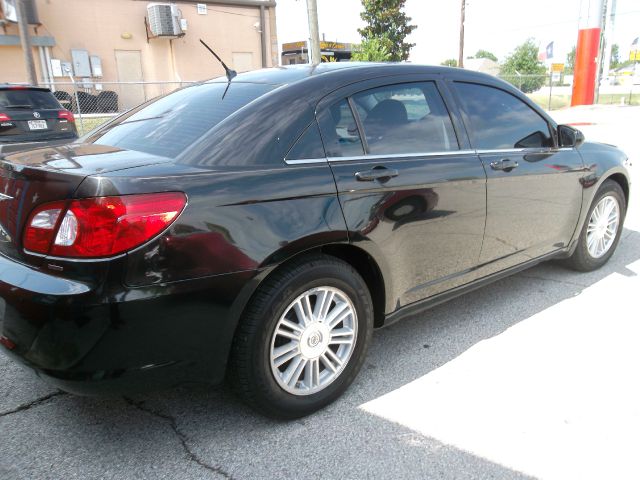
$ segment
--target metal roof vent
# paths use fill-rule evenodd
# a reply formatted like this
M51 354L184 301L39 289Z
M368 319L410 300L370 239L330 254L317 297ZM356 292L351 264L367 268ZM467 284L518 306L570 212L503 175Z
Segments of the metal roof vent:
M150 3L147 7L149 29L154 37L175 37L184 35L180 25L180 12L177 6L173 4L154 3Z

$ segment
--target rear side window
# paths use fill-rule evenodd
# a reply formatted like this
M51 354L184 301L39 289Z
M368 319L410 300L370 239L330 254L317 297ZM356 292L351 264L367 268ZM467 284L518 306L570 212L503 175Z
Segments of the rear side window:
M27 109L61 109L60 105L51 92L45 91L22 89L14 90L0 90L0 109L22 108Z
M464 110L467 116L475 148L483 149L541 148L554 146L548 123L536 112L524 102L516 97L502 90L484 85L456 82L455 87L459 95Z
M325 158L325 153L320 134L315 120L305 131L296 142L286 157L286 160L318 159Z
M459 149L452 123L442 98L433 82L391 85L365 91L354 95L353 99L360 117L370 154L405 154L441 152Z
M132 111L132 114L121 117L115 124L111 123L91 136L87 141L171 158L175 158L216 125L244 106L273 89L272 85L240 83L207 83L184 88L148 104L143 105Z
M358 129L357 124L348 102L345 98L333 105L321 114L319 120L327 157L338 157L363 156L364 152Z

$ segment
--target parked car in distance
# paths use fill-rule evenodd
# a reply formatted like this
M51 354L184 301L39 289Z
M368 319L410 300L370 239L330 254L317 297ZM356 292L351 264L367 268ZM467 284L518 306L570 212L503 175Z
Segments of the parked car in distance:
M461 69L400 64L328 64L261 70L193 85L142 105L110 121L78 143L8 155L0 159L0 342L5 352L63 390L83 394L127 391L194 381L216 383L226 377L243 399L259 411L274 417L295 418L314 412L338 398L354 380L364 360L373 330L545 260L562 258L573 268L586 271L600 267L612 256L620 238L631 186L624 153L610 145L585 142L580 131L556 123L517 89L497 78Z
M60 145L71 142L77 139L78 135L73 114L62 107L60 103L48 88L10 84L0 84L0 154L25 150L41 147Z

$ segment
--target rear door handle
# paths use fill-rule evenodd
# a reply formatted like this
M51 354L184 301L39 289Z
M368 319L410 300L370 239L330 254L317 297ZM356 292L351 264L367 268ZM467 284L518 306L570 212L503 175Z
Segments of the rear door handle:
M399 174L398 170L394 169L389 169L385 167L377 167L370 170L355 173L355 176L358 181L372 181L376 180L385 181L391 178L398 176Z
M497 170L504 171L508 172L518 167L518 162L510 159L501 159L503 160L491 162L490 165L493 170Z

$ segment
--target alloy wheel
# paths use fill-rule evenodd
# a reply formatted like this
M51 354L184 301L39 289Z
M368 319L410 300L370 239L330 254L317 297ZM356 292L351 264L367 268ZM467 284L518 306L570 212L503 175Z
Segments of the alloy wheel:
M590 255L594 258L600 258L608 252L615 241L620 219L620 208L617 199L610 195L602 198L596 205L591 214L587 228L586 235L587 248Z
M334 287L324 286L310 289L301 294L289 304L277 323L271 340L270 357L271 370L279 386L287 392L296 395L309 395L323 390L336 380L347 364L353 352L357 336L357 315L353 303L344 292Z

